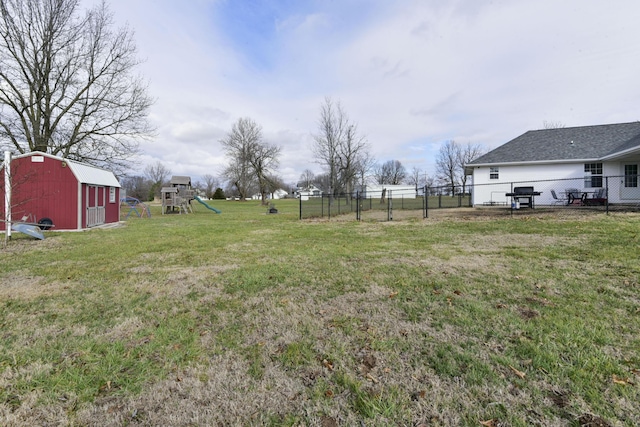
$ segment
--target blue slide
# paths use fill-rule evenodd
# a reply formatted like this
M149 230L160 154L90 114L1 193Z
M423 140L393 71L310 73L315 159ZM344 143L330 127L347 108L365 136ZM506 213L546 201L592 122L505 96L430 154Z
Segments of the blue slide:
M213 211L218 214L222 213L221 212L221 211L215 208L210 206L205 202L198 196L195 196L195 200L196 200L206 207L208 209Z

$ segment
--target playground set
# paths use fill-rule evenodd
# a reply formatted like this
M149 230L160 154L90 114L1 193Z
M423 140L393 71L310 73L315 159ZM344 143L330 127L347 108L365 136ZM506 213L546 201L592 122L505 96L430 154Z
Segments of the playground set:
M169 187L163 187L161 190L162 210L162 214L175 213L183 214L193 213L192 201L195 200L217 214L221 214L221 211L208 205L205 201L195 194L195 190L191 186L191 179L187 176L172 176Z

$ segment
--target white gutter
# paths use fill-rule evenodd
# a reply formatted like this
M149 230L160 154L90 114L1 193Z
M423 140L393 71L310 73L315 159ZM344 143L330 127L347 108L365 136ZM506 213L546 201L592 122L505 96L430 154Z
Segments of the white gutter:
M631 154L640 153L640 148L638 147L634 147L632 148L618 152L602 157L602 160L614 160L619 159Z
M559 160L548 160L526 161L503 162L487 163L469 164L465 165L465 168L471 168L492 166L519 166L534 165L555 164L578 163L590 163L594 162L601 161L601 159L563 159Z

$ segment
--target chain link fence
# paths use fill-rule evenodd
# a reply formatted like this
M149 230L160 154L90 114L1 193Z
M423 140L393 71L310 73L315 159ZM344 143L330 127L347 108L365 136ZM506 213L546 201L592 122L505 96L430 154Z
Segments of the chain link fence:
M637 175L613 176L594 175L585 177L575 178L505 182L493 184L456 186L434 186L418 187L412 190L396 191L392 190L371 194L364 192L357 192L350 194L310 196L300 199L300 219L311 218L331 218L353 214L356 220L371 219L385 221L402 218L429 218L429 213L442 209L470 208L497 215L518 215L553 211L580 212L640 211L640 181Z

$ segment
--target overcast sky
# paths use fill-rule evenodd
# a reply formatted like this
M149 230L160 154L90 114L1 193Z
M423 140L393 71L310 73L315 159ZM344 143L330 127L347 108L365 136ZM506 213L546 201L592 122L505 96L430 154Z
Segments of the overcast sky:
M366 137L377 161L398 160L410 171L414 166L434 175L437 152L446 140L483 145L489 151L529 130L542 128L545 121L561 123L566 127L636 121L640 119L640 3L636 0L507 0L414 0L107 0L118 26L127 24L134 30L140 57L145 60L139 71L149 82L150 94L157 99L150 116L158 131L155 139L141 144L143 166L160 161L176 175L189 175L195 181L205 174L219 175L226 164L219 141L239 117L250 117L262 126L266 141L282 146L280 174L287 183L295 183L305 169L322 172L311 153L312 137L317 131L320 106L327 95L340 104Z

